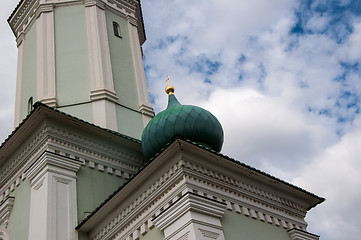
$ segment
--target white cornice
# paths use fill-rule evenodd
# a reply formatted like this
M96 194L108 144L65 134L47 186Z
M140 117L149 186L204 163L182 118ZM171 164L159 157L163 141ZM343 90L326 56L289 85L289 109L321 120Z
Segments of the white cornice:
M106 9L106 8L119 13L132 16L133 18L137 19L137 26L143 26L140 14L140 7L138 2L134 0L49 0L45 1L41 0L24 0L22 3L11 16L9 19L9 24L15 35L17 39L22 32L27 34L29 27L36 19L42 12L46 12L53 11L53 8L57 6L64 6L81 4L85 4L85 6L93 6L95 5L102 9ZM143 42L146 40L142 33L139 41ZM138 31L143 31L143 29Z
M127 179L134 175L144 163L141 154L139 144L135 143L116 135L81 121L59 113L53 110L41 108L38 108L4 144L0 149L1 162L0 181L0 203L25 180L24 172L30 167L33 162L41 156L44 152L48 151L76 161L81 161L84 166L91 168L95 168L101 171L105 171L109 174Z
M113 238L122 240L131 237L136 238L139 234L144 235L153 225L153 219L175 203L188 192L196 194L212 201L223 203L229 210L250 218L286 229L298 228L305 231L308 224L304 221L305 209L295 203L269 192L265 189L259 188L257 182L245 184L230 176L221 174L222 170L215 171L212 162L208 162L207 157L202 159L202 154L197 154L191 159L189 154L183 155L186 147L183 141L177 140L155 159L111 199L80 227L80 231L89 231L89 235L92 240L109 239ZM202 167L196 165L200 160L208 163ZM148 179L152 173L156 177L152 182ZM129 189L138 189L130 194ZM145 184L153 183L145 188ZM102 225L95 225L101 221ZM193 149L199 152L198 148ZM194 168L199 169L194 172ZM213 180L208 177L212 176Z

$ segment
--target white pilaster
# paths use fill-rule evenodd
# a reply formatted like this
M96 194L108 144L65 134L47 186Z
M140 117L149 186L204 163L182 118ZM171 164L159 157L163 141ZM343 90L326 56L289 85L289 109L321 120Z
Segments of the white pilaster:
M24 42L24 33L21 33L17 39L18 54L17 67L17 72L16 89L15 106L14 127L17 127L20 123L22 119L21 118L21 108L22 104L21 102L22 94L22 90L23 70L23 62Z
M96 118L96 123L94 119L94 124L116 131L118 130L117 122L116 119L117 119L116 112L116 108L114 103L103 99L104 100L93 101L92 103L93 113L93 117Z
M154 220L155 226L164 232L165 240L171 240L186 239L190 240L209 239L223 240L225 239L221 223L221 219L223 216L226 208L226 204L193 194L187 193L181 198L158 216Z
M27 171L26 173L31 183L30 212L29 231L28 240L63 240L61 239L77 240L78 238L75 228L77 224L76 180L76 172L80 169L81 162L77 161L49 152L45 152Z
M92 0L86 0L85 4L88 44L90 65L91 91L90 99L92 100L93 116L93 121L96 125L117 131L117 125L116 110L115 106L117 98L114 88L111 64L110 52L108 38L105 12L104 9L105 5L102 1ZM100 106L106 106L100 113Z
M49 4L47 5L40 5L40 10L41 12L36 22L37 38L37 47L36 45L37 53L37 96L36 100L42 101L44 103L50 105L48 106L56 107L56 94L55 71L55 57L54 34L54 19L53 6Z
M90 61L91 71L91 90L94 91L102 89L106 90L111 93L115 95L114 91L113 78L112 74L110 54L107 30L105 13L104 9L100 8L96 1L90 1L94 4L86 3L86 16L87 28L88 44Z
M137 24L137 20L129 15L127 17L129 33L132 52L133 59L133 63L136 81L138 95L139 107L139 111L141 111L143 115L143 121L145 127L149 121L154 117L154 111L150 105L149 100L146 83L143 63L142 56L141 48L139 40L138 29Z

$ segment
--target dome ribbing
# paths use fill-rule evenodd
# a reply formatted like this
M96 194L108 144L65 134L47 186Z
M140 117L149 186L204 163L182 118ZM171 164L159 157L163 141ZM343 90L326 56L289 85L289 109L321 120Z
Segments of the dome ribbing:
M142 147L144 156L148 159L152 158L155 154L159 152L177 136L196 142L206 147L219 152L223 144L223 129L217 118L208 111L200 107L189 105L181 105L173 94L170 94L169 96L167 109L159 113L151 120L143 131L142 138Z

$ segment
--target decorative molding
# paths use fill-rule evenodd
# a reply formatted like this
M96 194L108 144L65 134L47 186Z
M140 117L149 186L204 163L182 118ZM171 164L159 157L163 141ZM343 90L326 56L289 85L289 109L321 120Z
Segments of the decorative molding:
M189 158L186 162L182 160L178 162L161 176L130 205L121 211L105 225L99 229L93 230L89 236L91 240L107 239L112 238L122 240L135 236L140 232L143 236L153 226L158 216L172 205L188 192L191 192L211 201L216 201L224 204L226 209L262 222L286 229L290 229L295 228L306 232L307 223L304 220L304 215L306 210L294 203L266 191L258 188L250 184L243 183L237 180L214 171L209 168L201 167L193 163ZM196 173L189 170L191 169L197 169ZM212 176L211 181L209 176ZM289 211L290 208L294 210Z
M101 144L88 137L81 136L80 134L76 134L72 131L53 126L44 126L35 133L33 137L29 138L28 142L16 151L7 161L8 165L3 166L0 172L0 203L9 195L11 187L14 183L16 189L26 178L24 173L29 166L45 151L49 151L80 162L84 165L86 161L104 165L105 167L114 169L113 174L123 178L128 179L137 172L142 165L143 167L143 161L133 154L110 146L105 144Z
M319 236L302 230L293 228L289 230L288 229L288 233L291 239L292 240L319 240Z
M0 226L3 222L5 227L6 228L7 228L9 221L9 220L14 203L15 199L14 197L7 197L7 198L0 206Z
M27 177L30 181L32 187L36 183L41 182L41 177L48 172L59 174L64 176L72 178L76 178L76 172L80 169L81 163L80 161L73 160L51 152L45 151L40 157L25 173Z
M44 152L26 172L31 184L30 206L29 227L29 231L28 240L66 239L77 240L77 233L74 228L77 222L77 209L76 182L77 172L83 164L79 161L75 161L51 152Z
M168 227L175 222L182 216L186 213L190 211L196 212L205 215L217 218L222 218L224 214L226 207L224 203L197 195L193 193L188 192L180 198L175 202L171 204L168 208L163 211L152 220L157 228L163 231L164 229Z
M148 117L153 118L155 115L153 108L149 105L142 104L139 108L139 111L144 115Z
M195 194L187 193L158 215L153 220L157 228L164 232L165 240L176 240L188 233L190 234L189 239L199 239L198 235L208 236L206 237L212 236L213 239L224 239L224 236L220 219L222 218L226 209L226 205L224 203L216 201L212 199L205 198Z
M187 174L193 179L204 183L211 186L217 181L220 188L224 191L228 192L232 192L241 197L250 199L257 196L256 201L261 205L268 205L274 209L282 208L283 211L300 218L304 218L307 211L306 209L295 203L278 196L254 186L232 178L220 173L207 169L206 167L195 164L188 161L186 164L187 169L192 170ZM203 179L198 179L199 176L203 176Z
M153 108L149 105L145 105L143 104L139 107L139 111L142 113L143 121L143 125L146 126L147 126L148 123L155 115Z
M0 230L0 239L3 240L9 240L9 237L6 231Z
M118 99L117 95L113 92L106 89L98 89L96 90L92 90L90 96L91 101L107 100L112 102L116 103Z

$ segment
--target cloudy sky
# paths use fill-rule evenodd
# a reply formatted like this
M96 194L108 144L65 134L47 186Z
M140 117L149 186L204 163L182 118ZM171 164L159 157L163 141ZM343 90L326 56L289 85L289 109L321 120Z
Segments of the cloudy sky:
M165 108L167 98L164 92L166 74L171 75L171 82L176 88L176 95L180 102L202 106L218 117L225 131L223 153L326 198L325 202L310 211L306 219L310 225L308 231L321 235L321 240L358 239L361 234L361 118L360 114L361 100L361 2L349 0L251 0L143 0L142 5L147 36L147 41L144 45L144 61L151 102L157 113ZM6 21L18 0L2 0L0 4L0 74L1 78L0 99L0 140L4 139L13 130L13 116L16 70L16 52L15 40Z

